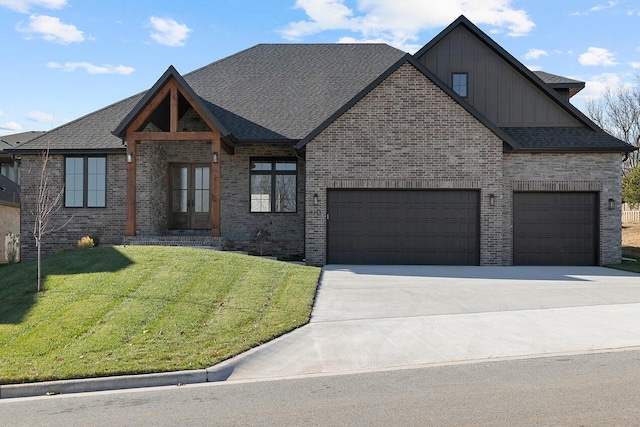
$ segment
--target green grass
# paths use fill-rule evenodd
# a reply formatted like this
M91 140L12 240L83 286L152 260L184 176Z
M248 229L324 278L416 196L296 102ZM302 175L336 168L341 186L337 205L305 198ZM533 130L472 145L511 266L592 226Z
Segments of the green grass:
M620 270L628 271L629 272L640 273L640 256L634 254L624 253L623 257L637 260L635 261L631 261L623 260L620 264L616 264L608 265L608 267Z
M206 368L289 331L308 322L320 270L271 260L203 249L155 247L100 247L91 249L63 252L43 259L43 292L36 293L36 264L32 261L0 268L0 384Z

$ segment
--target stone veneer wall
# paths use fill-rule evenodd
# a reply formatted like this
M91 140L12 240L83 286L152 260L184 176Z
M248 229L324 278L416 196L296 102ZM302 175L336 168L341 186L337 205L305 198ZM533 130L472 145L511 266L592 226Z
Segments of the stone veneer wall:
M162 143L147 141L141 141L137 147L136 182L136 235L153 235L164 234L167 228L168 184L167 157L167 143Z
M488 194L502 194L502 141L416 69L408 63L402 66L310 142L306 148L307 187L306 196L306 258L309 265L324 265L326 258L326 189L339 188L480 189L480 264L485 265L503 264L503 228L500 207L490 207ZM313 206L313 193L319 196L319 203Z
M221 233L231 249L239 249L259 253L260 249L256 236L258 230L267 230L270 236L263 244L263 254L286 256L297 258L302 256L304 252L304 224L305 164L302 159L298 159L297 212L293 213L250 213L250 157L265 157L296 158L296 153L292 145L262 144L236 146L234 155L229 155L223 151L221 155L222 204L221 209Z
M5 241L6 237L9 233L20 234L20 206L6 205L0 202L0 265L7 262L5 250Z
M503 221L504 229L503 263L510 265L513 261L513 191L590 191L599 193L600 241L600 265L619 263L622 255L621 246L621 197L622 157L621 153L505 153L503 157L504 163ZM609 211L608 204L609 197L615 200L615 209Z
M65 208L63 202L63 207L50 218L52 227L60 227L71 218L68 224L61 230L46 236L43 241L43 254L50 254L62 249L76 248L77 240L86 235L98 237L101 244L121 244L124 231L126 212L126 160L124 152L120 154L112 154L106 155L107 162L106 201L106 208ZM21 190L22 207L21 212L21 260L35 259L37 252L32 234L33 228L33 217L30 212L34 211L35 196L38 183L41 159L39 155L23 154L21 162L22 173ZM64 155L51 155L49 164L50 182L53 188L62 188L64 184Z

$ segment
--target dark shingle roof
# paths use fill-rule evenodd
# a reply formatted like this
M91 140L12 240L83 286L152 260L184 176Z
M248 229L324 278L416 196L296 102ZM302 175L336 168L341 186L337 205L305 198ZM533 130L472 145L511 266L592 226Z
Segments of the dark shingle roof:
M24 132L13 134L8 135L0 136L0 154L6 149L12 148L18 145L29 141L45 133L44 131L27 131L29 132Z
M0 204L6 204L20 206L20 189L19 185L3 175L0 174Z
M568 91L569 94L569 98L573 96L585 88L585 83L581 81L549 73L542 71L533 71L533 73L546 83L552 88L556 90Z
M583 127L504 127L500 129L515 141L519 146L518 151L605 151L628 152L634 151L636 148L602 131L595 131L589 128Z
M260 127L268 132L266 138L273 134L292 140L300 140L404 55L404 52L384 44L261 44L183 76L197 94L217 107L243 119L244 125L231 131L238 139L263 137Z
M536 75L546 83L552 85L560 85L567 86L571 85L580 86L584 87L585 83L581 81L561 76L553 74L543 71L532 71Z
M184 79L236 140L280 141L301 139L404 55L404 52L384 44L260 44L184 75ZM96 150L123 149L122 141L111 134L143 97L143 92L50 131L50 136L39 138L25 145L22 149L44 149L49 139L51 149L66 150Z

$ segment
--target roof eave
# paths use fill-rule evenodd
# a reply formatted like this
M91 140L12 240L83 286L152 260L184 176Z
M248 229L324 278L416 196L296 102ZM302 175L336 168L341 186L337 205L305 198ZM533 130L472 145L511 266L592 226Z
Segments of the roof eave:
M120 148L98 148L92 149L88 148L72 149L49 149L49 153L54 154L115 154L126 153L126 147ZM22 149L18 147L6 151L7 153L20 155L21 154L38 154L48 149L36 149L31 148L27 149Z
M587 153L609 153L613 152L624 153L630 153L639 149L637 147L630 146L628 147L577 147L573 148L567 147L550 147L520 148L512 151L512 152L537 153L551 152L556 153L570 153L574 152Z

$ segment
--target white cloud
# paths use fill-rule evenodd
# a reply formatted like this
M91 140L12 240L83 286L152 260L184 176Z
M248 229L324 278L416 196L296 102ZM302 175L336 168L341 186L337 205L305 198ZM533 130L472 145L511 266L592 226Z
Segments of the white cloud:
M133 73L135 68L122 65L115 66L111 65L95 65L88 62L66 62L63 64L52 61L46 64L48 68L60 69L66 72L72 72L78 69L83 69L90 74L114 74L127 75Z
M616 6L620 3L618 0L610 0L607 4L603 4L597 5L592 7L586 11L582 12L579 11L571 13L570 15L577 16L584 16L594 12L599 12L603 10L614 8Z
M68 0L0 0L0 6L23 13L27 13L32 7L43 7L49 9L59 9L65 6Z
M525 65L529 70L534 71L539 71L543 70L543 67L539 65Z
M589 9L590 12L597 12L603 10L612 8L616 6L619 2L620 1L615 1L611 0L605 5L597 5Z
M599 99L608 87L631 87L633 83L625 82L619 74L615 73L604 73L599 75L591 76L587 78L579 78L577 79L585 81L585 88L572 98L572 102L577 104L585 101Z
M548 52L544 50L538 49L531 49L525 54L524 58L527 60L535 59L539 59L542 56L548 56Z
M631 62L630 64L632 68L636 69L640 69L640 62Z
M25 27L21 23L16 27L18 31L28 34L36 34L47 41L63 44L67 44L84 41L85 39L83 32L77 29L74 25L62 23L59 18L43 15L31 15L29 24Z
M43 123L48 123L50 124L54 122L54 115L52 114L39 111L29 111L26 116L27 119L33 121Z
M16 122L15 121L11 121L3 124L0 124L0 130L17 131L18 131L22 130L22 126Z
M593 47L589 47L586 53L582 53L579 57L579 63L584 66L612 66L618 64L615 62L613 53L604 48Z
M153 29L150 36L153 39L160 44L168 46L184 46L189 34L192 30L186 24L181 24L170 18L159 18L152 15L149 19Z
M486 0L482 2L463 0L450 0L446 2L439 0L423 0L419 2L412 0L358 0L355 8L348 7L343 0L297 0L293 8L303 10L309 19L290 23L279 31L282 37L291 40L299 40L306 36L330 30L348 30L360 35L347 38L360 41L371 40L384 41L404 50L411 51L420 32L427 29L444 27L463 14L475 23L491 26L490 32L494 30L507 31L510 36L521 36L530 32L535 25L524 10L511 8L511 0Z

